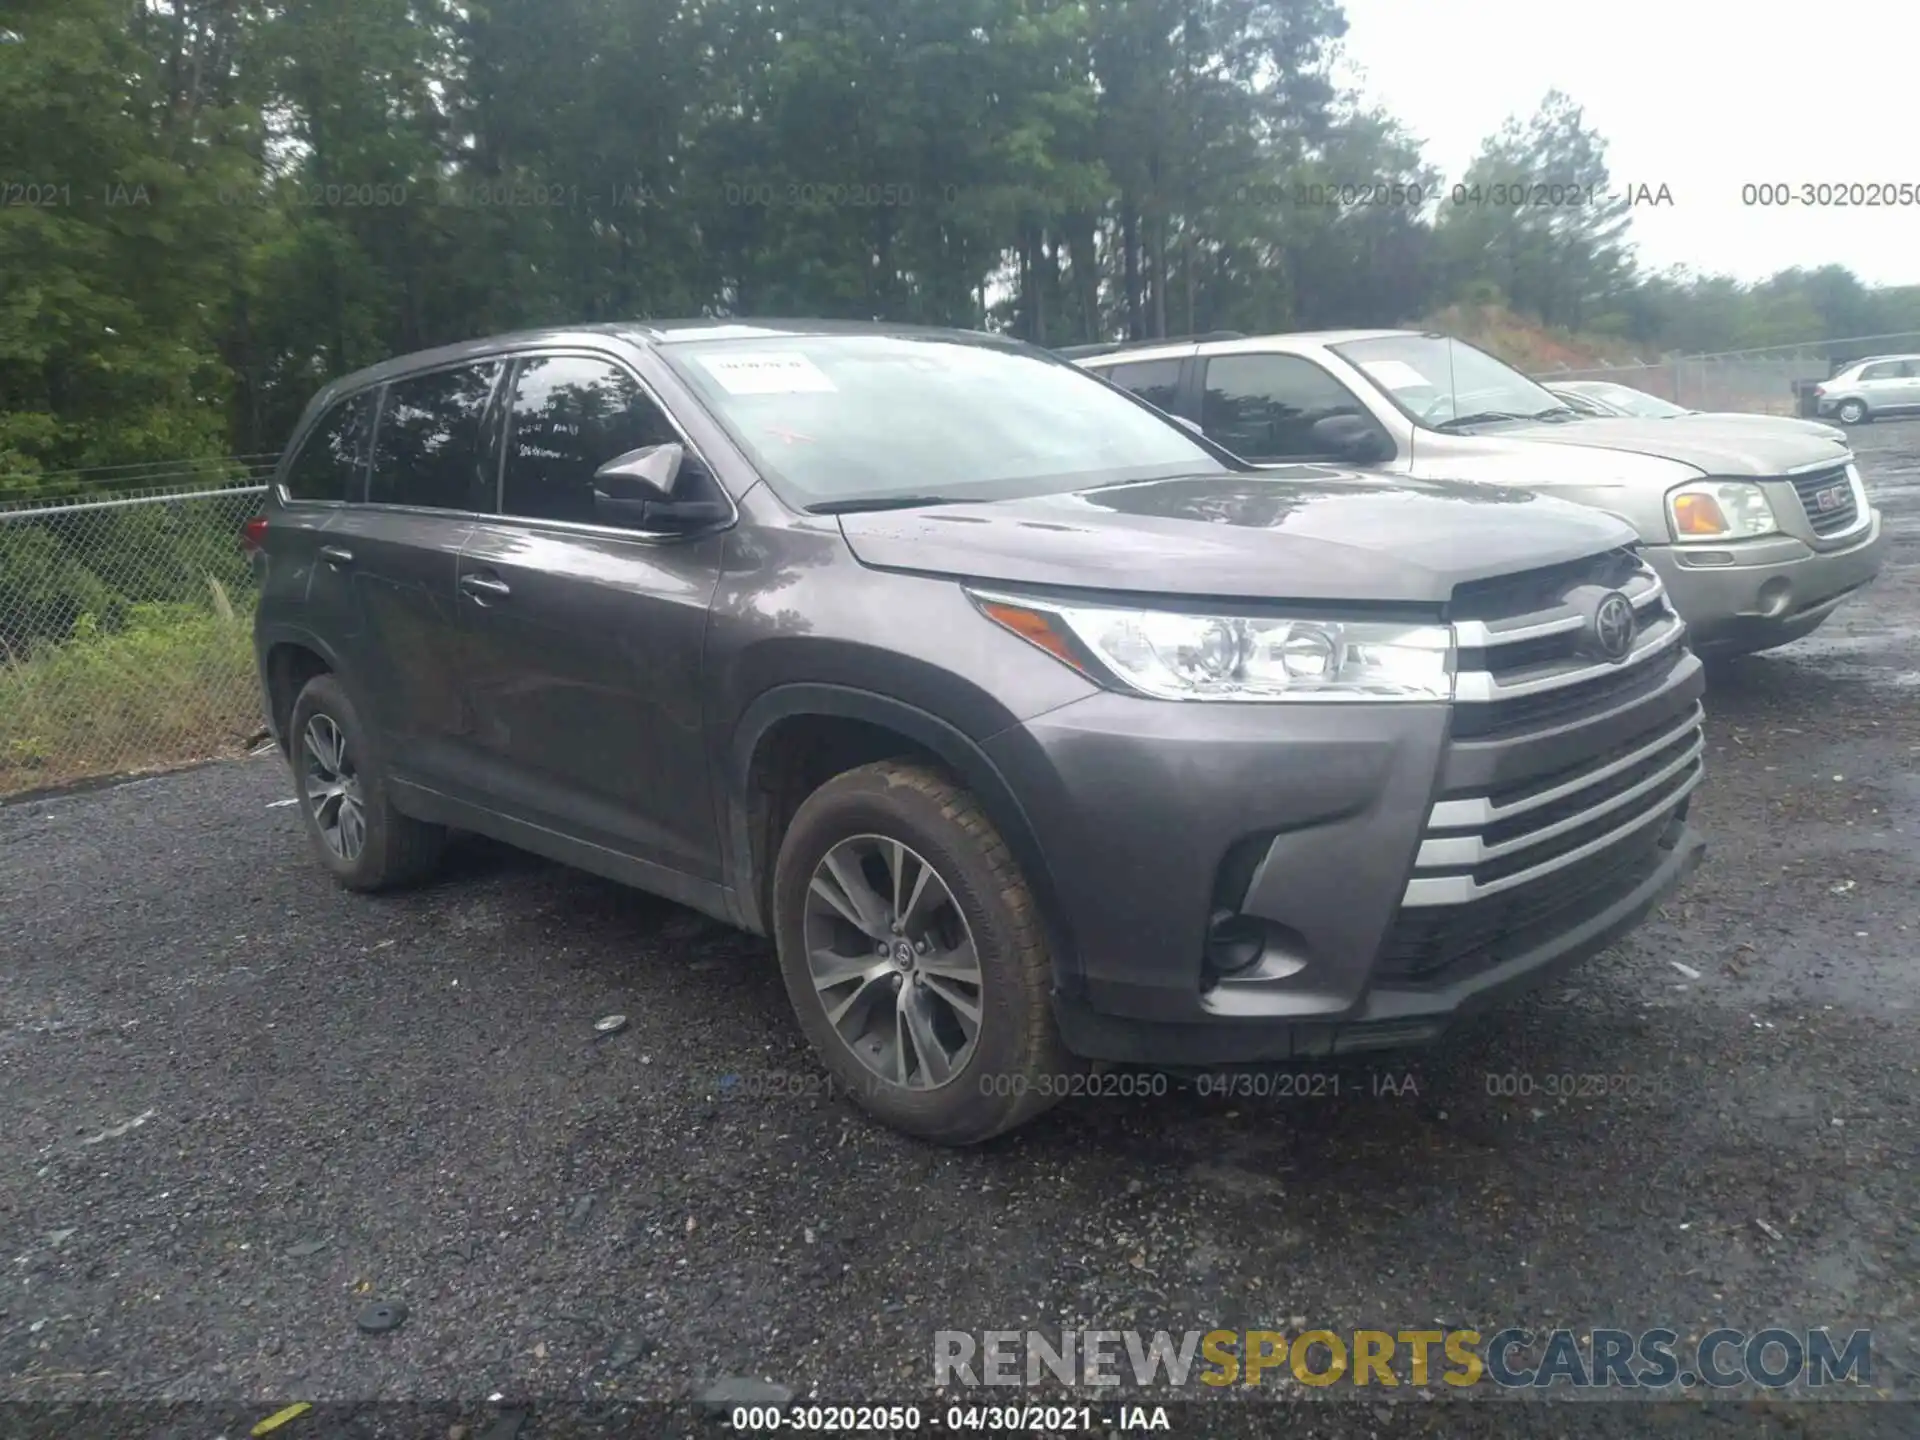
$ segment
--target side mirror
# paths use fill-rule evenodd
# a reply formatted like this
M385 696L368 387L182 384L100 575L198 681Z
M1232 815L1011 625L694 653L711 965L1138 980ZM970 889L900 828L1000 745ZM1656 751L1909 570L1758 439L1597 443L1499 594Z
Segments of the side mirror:
M595 471L594 488L596 501L609 500L629 502L665 501L672 497L685 454L683 447L670 443L637 449L616 457Z
M1358 464L1370 464L1389 458L1390 453L1377 427L1361 416L1350 414L1338 414L1323 418L1312 425L1310 433L1317 449L1323 453Z
M654 532L692 530L727 522L733 513L728 503L709 494L683 496L678 492L689 489L712 490L712 486L689 486L684 481L706 473L697 467L688 467L684 447L674 442L626 452L596 470L593 483L596 518L618 528Z

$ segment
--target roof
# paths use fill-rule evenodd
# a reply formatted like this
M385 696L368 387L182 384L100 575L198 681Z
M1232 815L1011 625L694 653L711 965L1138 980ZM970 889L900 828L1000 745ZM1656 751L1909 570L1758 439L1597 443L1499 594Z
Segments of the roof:
M1331 346L1365 340L1438 333L1407 329L1385 328L1350 328L1291 332L1277 332L1234 339L1196 341L1169 340L1163 343L1143 341L1080 359L1079 363L1117 364L1164 358L1181 358L1201 352L1218 355L1259 352L1274 346L1275 342L1285 342L1287 347Z
M701 318L616 322L538 328L503 333L395 356L336 379L321 389L312 405L328 403L341 394L379 384L402 375L478 359L525 347L613 339L641 345L666 346L699 341L764 340L785 337L844 335L912 335L1008 344L1011 338L982 332L883 322L803 319L769 319L741 321L707 317Z

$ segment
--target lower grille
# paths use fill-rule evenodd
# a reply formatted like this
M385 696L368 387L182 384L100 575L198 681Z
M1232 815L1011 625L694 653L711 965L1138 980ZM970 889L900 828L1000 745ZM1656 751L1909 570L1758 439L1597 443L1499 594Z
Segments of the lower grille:
M1860 513L1856 488L1846 466L1842 466L1810 474L1794 477L1792 483L1810 525L1816 534L1823 536L1837 535L1853 527L1859 521Z
M1450 982L1527 953L1530 949L1601 914L1628 895L1656 871L1667 853L1661 843L1665 827L1650 828L1582 861L1504 893L1468 904L1402 911L1384 943L1374 974L1383 981Z
M1458 906L1556 874L1642 834L1660 834L1659 822L1681 805L1702 780L1702 710L1696 704L1684 716L1666 721L1619 746L1513 792L1441 800L1432 807L1402 904L1409 908Z

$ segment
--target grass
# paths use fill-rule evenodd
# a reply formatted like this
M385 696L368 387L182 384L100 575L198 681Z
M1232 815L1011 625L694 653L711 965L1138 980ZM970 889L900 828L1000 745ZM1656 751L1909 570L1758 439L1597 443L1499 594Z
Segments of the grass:
M82 616L69 639L41 644L0 667L0 796L96 777L165 767L235 752L262 724L249 616L236 608L219 582L210 578L207 604L136 604L114 630L104 630L92 616Z

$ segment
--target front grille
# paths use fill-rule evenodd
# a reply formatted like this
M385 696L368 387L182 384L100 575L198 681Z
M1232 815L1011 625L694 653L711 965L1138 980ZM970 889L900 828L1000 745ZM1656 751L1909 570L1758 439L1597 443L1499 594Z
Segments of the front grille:
M1842 533L1858 523L1860 512L1854 484L1845 465L1814 473L1795 477L1791 481L1810 525L1816 534L1826 536Z
M1614 709L1658 690L1681 661L1684 624L1668 603L1658 576L1631 552L1617 551L1572 566L1558 566L1489 585L1460 587L1451 610L1460 644L1453 733L1459 739L1489 740L1529 733ZM1601 597L1617 590L1634 606L1636 628L1626 660L1612 663L1594 654L1591 621Z
M1396 944L1411 944L1408 936L1473 935L1529 931L1550 912L1573 924L1560 909L1584 893L1574 879L1607 869L1606 861L1654 845L1703 778L1702 707L1675 708L1676 690L1698 666L1685 649L1685 625L1672 608L1655 573L1630 552L1616 552L1576 566L1558 566L1469 594L1469 618L1453 617L1461 653L1450 741L1475 751L1471 773L1503 777L1443 794L1430 810L1403 899ZM1599 657L1601 600L1617 591L1634 608L1634 630L1622 659ZM1448 941L1432 953L1451 952L1466 942ZM1578 740L1583 733L1595 737L1584 754ZM1645 701L1646 717L1635 724L1636 705Z

